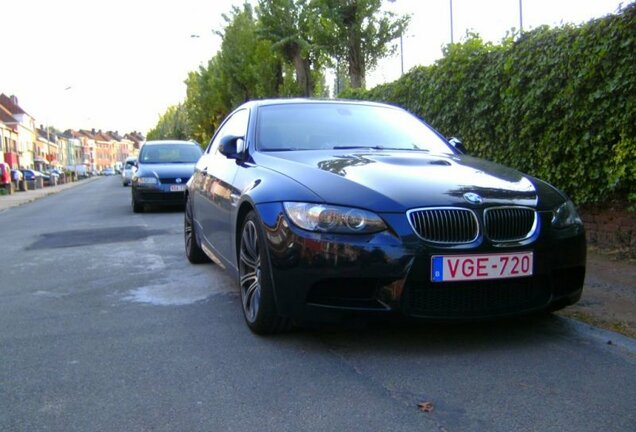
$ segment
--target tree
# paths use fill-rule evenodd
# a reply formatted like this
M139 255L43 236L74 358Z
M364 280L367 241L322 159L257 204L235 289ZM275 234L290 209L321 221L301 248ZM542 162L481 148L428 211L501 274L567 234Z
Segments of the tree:
M393 13L381 11L381 0L314 0L313 4L321 18L316 21L314 32L319 42L329 54L338 61L345 60L348 65L349 77L352 88L365 88L366 70L372 70L377 64L378 60L394 53L397 45L391 43L404 33L410 20L409 16L397 16Z
M182 104L172 106L168 107L164 114L160 116L159 120L156 126L147 133L147 140L170 139L186 140L190 137L186 110Z
M234 7L229 15L224 15L227 25L218 35L223 38L220 51L208 63L206 67L200 67L198 71L190 72L186 81L187 91L185 104L193 136L198 141L202 143L208 142L214 130L233 109L245 101L252 99L277 96L283 86L282 61L273 50L270 41L259 39L256 34L257 26L251 6L247 3L241 8Z
M242 10L234 6L230 15L223 15L228 24L223 31L218 33L223 39L219 56L219 64L225 86L222 90L227 97L226 101L229 107L235 107L246 101L256 98L277 96L282 79L281 60L273 53L270 41L259 39L257 35L257 24L250 4L244 3Z
M315 11L308 0L259 0L257 11L260 24L260 32L261 38L272 41L272 47L280 53L286 61L292 64L295 70L297 83L303 96L311 96L314 92L314 78L312 74L312 65L318 70L321 54L313 40L312 24L317 18Z
M224 100L222 77L221 68L219 64L219 56L217 55L208 61L207 67L201 66L198 71L190 72L186 81L186 99L184 103L188 115L188 119L193 138L202 143L207 143L211 137L213 131L220 123L231 108Z

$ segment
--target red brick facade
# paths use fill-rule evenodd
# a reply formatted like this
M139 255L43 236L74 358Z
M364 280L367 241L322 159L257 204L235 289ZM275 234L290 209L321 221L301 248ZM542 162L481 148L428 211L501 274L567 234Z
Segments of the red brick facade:
M610 207L585 206L580 209L581 216L584 222L587 234L588 243L603 249L618 250L625 251L630 257L636 257L636 211L631 211L624 209L619 209Z

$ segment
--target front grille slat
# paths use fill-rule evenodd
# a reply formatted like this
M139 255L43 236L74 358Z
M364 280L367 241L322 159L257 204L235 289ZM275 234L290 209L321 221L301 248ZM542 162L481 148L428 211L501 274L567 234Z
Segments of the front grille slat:
M536 211L530 208L522 207L494 207L484 210L485 231L487 236L494 241L501 242L520 241L528 238L532 236L536 230L537 226L537 218Z
M418 236L423 240L435 243L453 245L471 243L478 238L480 229L476 214L470 209L445 207L425 208L411 210L407 212L409 223ZM502 206L484 209L483 218L485 235L494 242L509 242L520 241L530 238L536 231L538 227L538 218L535 210L527 207Z
M426 241L443 244L463 244L472 242L477 239L479 232L479 226L475 215L470 209L454 208L430 208L426 209L417 209L407 212L408 219L411 226L419 237Z
M161 178L160 180L161 184L177 184L177 181L176 183L177 178L180 178L181 180L180 184L185 184L188 182L189 178L190 177L176 177L174 178Z

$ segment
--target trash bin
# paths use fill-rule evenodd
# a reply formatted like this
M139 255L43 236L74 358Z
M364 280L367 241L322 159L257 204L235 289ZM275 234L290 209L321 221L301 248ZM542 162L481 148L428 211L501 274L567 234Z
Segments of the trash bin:
M10 195L14 192L13 183L11 182L8 183L0 185L0 187L4 192L1 193L5 194Z

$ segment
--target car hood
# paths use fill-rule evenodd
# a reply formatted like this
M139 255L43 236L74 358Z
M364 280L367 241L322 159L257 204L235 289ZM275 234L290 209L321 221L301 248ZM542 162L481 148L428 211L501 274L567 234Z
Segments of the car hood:
M287 176L309 188L326 202L388 212L402 211L419 207L434 206L473 205L464 196L470 192L480 195L485 205L508 205L539 206L539 189L545 190L551 201L563 200L561 196L551 187L519 172L501 165L465 155L436 155L413 151L366 151L333 150L329 151L302 151L270 153L257 153L253 156L256 163Z
M147 164L140 164L135 174L139 177L142 176L153 176L157 178L170 178L181 177L185 179L188 179L193 175L195 163L183 163L161 164Z

